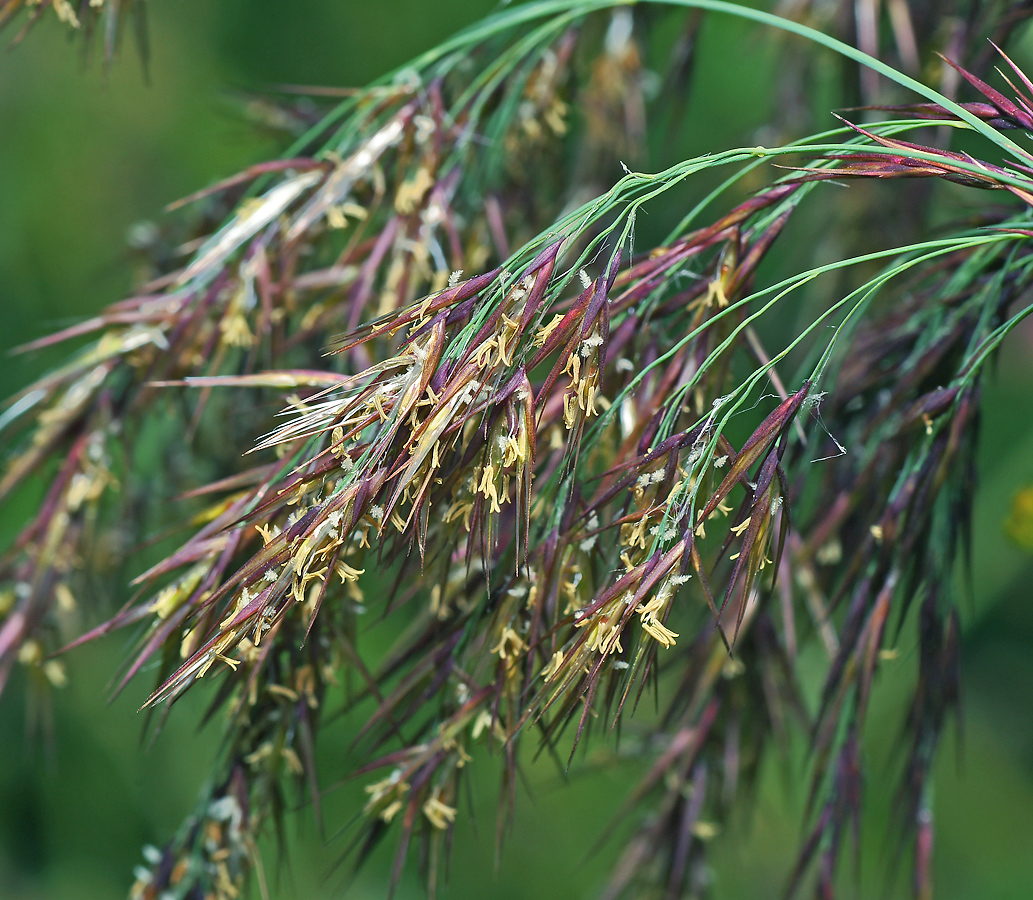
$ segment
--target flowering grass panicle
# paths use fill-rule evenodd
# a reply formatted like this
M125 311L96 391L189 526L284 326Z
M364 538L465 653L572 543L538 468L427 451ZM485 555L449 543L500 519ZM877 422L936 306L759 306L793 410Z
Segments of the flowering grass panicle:
M840 845L860 817L863 730L874 681L904 629L913 630L920 654L900 774L902 831L915 843L915 892L928 895L929 775L935 743L957 701L959 627L951 575L968 542L976 435L984 367L1030 307L1032 157L1008 135L1033 128L1033 87L1012 60L1014 102L958 63L947 67L985 97L960 104L877 61L878 33L859 18L858 50L797 22L721 2L689 2L682 33L691 43L703 9L740 15L804 35L920 92L928 103L879 107L884 118L766 147L737 148L611 179L603 161L644 149L650 126L644 34L657 11L574 1L507 8L331 109L284 154L189 198L226 214L182 245L133 296L33 346L84 341L67 363L9 400L0 421L11 436L0 502L42 472L50 485L38 510L0 561L0 689L18 666L55 688L68 677L56 652L131 625L137 638L117 690L147 671L157 678L144 706L163 711L200 681L212 682L210 715L223 711L225 744L195 813L163 849L148 848L131 896L237 897L252 877L265 884L258 839L283 816L292 781L321 818L317 736L328 714L356 713L366 799L349 846L361 863L387 835L397 837L393 885L415 840L433 891L462 810L468 771L493 753L502 761L498 838L508 829L521 765L541 751L570 767L582 742L634 729L644 774L624 810L648 809L620 854L604 896L621 898L651 884L676 897L705 891L707 849L767 754L795 728L810 741L808 830L788 888L812 879L822 897L834 894ZM997 191L977 226L841 256L785 273L795 218L828 194L828 180L931 179L950 186L944 204ZM175 413L191 460L168 488L189 511L172 548L136 577L130 601L84 634L71 628L92 546L116 518L137 473L134 450L159 416ZM901 2L892 15L896 50L905 69L932 38ZM811 642L825 655L818 705L806 703L800 653ZM643 240L639 214L675 202L682 217L668 234ZM930 121L979 141L986 159L927 142ZM370 647L364 620L399 628L388 651ZM236 441L223 415L230 403L249 432ZM543 161L569 160L558 188ZM680 84L686 59L673 53L668 77Z

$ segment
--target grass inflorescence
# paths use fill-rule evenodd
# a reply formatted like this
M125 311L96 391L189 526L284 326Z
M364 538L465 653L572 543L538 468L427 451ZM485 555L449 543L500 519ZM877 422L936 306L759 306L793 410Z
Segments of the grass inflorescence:
M353 848L361 861L386 834L398 834L395 880L415 839L433 886L460 811L465 775L481 746L503 758L498 835L506 831L525 741L568 767L583 740L620 730L649 691L659 710L637 719L646 771L630 800L651 810L618 858L607 897L659 883L670 897L704 890L706 847L771 744L795 729L810 740L810 826L788 886L810 877L830 897L843 838L859 826L864 721L876 673L902 628L915 627L920 658L901 771L900 820L916 846L915 892L929 892L929 771L937 738L957 701L959 628L952 584L971 521L973 461L984 369L1003 339L1028 312L1033 158L1013 137L1033 127L1032 85L1007 56L1014 101L957 64L953 67L984 99L960 104L920 84L923 103L880 108L883 121L841 127L777 147L748 147L686 160L654 175L629 171L595 196L607 150L632 153L647 106L636 8L570 1L511 7L346 100L300 134L283 159L261 164L196 196L226 216L200 225L136 294L34 346L85 341L66 363L10 400L0 419L13 449L0 480L0 501L41 471L50 481L38 511L0 561L0 688L20 665L42 690L66 680L59 648L132 625L138 640L118 687L144 671L159 673L146 707L163 709L202 679L219 679L211 710L226 709L226 745L196 813L138 874L133 896L234 896L258 867L258 836L284 813L286 784L298 779L318 805L316 737L330 705L373 709L356 738L368 797ZM217 476L202 485L187 464L177 484L194 510L176 547L135 579L135 597L91 632L68 633L97 537L134 495L134 449L156 408L179 415L189 450ZM827 180L931 178L1000 203L948 233L771 277L787 227ZM716 170L727 179L653 247L637 241L638 216ZM911 87L918 83L872 58L869 29L856 49L797 23L710 0L672 6L736 13L807 36ZM401 609L408 625L386 656L364 652L362 617L384 618ZM818 642L827 660L818 708L804 703L797 662L803 643ZM988 160L923 141L930 122L983 139ZM896 18L898 52L909 62L922 31ZM242 446L224 421L227 394L250 431ZM770 183L743 196L738 182L770 161ZM772 323L805 307L810 315L787 339ZM576 160L569 183L549 175L563 157ZM817 309L807 291L839 279Z

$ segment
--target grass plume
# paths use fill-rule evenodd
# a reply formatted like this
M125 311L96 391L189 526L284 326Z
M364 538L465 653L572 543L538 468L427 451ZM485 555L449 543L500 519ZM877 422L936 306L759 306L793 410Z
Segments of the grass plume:
M585 740L607 740L653 692L659 713L637 719L644 773L628 804L649 811L618 857L605 897L622 897L651 886L673 897L704 892L707 845L772 746L795 729L810 741L808 829L786 891L811 881L819 896L833 896L844 837L859 828L863 733L873 683L901 629L914 629L920 655L900 772L900 828L914 846L916 896L930 892L929 772L936 742L959 697L954 570L969 541L975 448L984 370L1003 340L1030 311L1032 158L1015 137L1033 128L1030 81L1006 55L1012 99L957 62L947 67L984 98L961 103L876 59L878 35L858 25L858 48L792 20L714 0L674 2L691 37L701 11L736 14L807 38L920 93L920 103L878 106L882 121L842 126L779 146L734 149L685 160L656 173L626 172L601 193L591 190L649 134L639 8L566 0L508 7L308 123L286 153L189 198L212 211L133 295L27 349L78 341L69 361L11 399L0 416L11 450L0 480L0 502L42 471L50 486L0 565L0 690L20 666L45 689L67 678L58 651L130 626L137 636L118 688L147 671L158 674L145 706L161 713L201 679L218 679L209 715L225 710L225 745L195 814L139 874L131 896L234 897L261 870L257 838L282 818L291 781L319 805L316 738L331 704L373 709L354 739L367 761L352 776L370 780L351 850L360 863L386 835L397 836L393 885L415 841L433 891L478 746L502 757L498 840L506 831L525 744L570 766ZM153 416L175 414L193 463L215 473L206 484L188 464L176 486L194 506L172 551L135 578L133 599L86 633L67 633L95 536L125 511L137 444ZM777 260L799 209L828 196L827 181L930 180L983 206L978 222L778 275ZM716 171L726 178L663 239L641 246L637 218ZM362 615L388 619L401 609L408 624L389 653L374 659L364 651ZM929 39L902 1L891 16L900 64L910 69ZM818 707L804 703L798 660L804 642L819 643L827 657ZM929 141L930 121L979 145L979 156ZM803 309L802 324L787 335L776 323ZM684 58L674 53L668 78L684 77ZM768 181L746 193L739 182L762 173ZM226 424L229 395L243 436ZM806 291L829 283L816 308Z

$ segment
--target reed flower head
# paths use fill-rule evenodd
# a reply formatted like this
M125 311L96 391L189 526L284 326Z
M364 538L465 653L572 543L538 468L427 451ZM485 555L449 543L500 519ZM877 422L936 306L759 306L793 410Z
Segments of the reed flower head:
M464 777L485 751L503 758L502 837L524 741L556 753L629 719L652 685L660 712L639 726L644 778L631 797L652 810L623 852L607 896L626 896L642 880L678 895L702 885L706 849L769 745L799 720L811 743L809 832L789 884L813 875L829 897L843 835L859 814L865 714L889 638L917 603L919 670L907 723L903 822L924 827L933 746L957 700L959 628L951 591L952 563L967 541L982 371L1006 335L1029 310L1031 155L1004 133L1033 129L1033 86L1013 63L1014 101L959 64L954 70L985 99L963 105L923 87L931 103L890 107L893 117L773 148L751 147L687 160L651 175L626 170L603 193L590 190L618 153L644 150L649 88L640 12L618 4L593 24L574 1L505 10L394 76L356 93L308 132L289 157L256 166L198 195L226 211L131 297L33 346L90 340L69 362L11 399L0 419L12 437L0 502L40 471L51 480L44 501L0 562L0 689L19 666L46 688L67 680L52 652L131 624L140 631L120 688L147 667L159 674L145 707L173 702L203 678L216 681L212 710L225 710L227 735L209 790L179 834L138 869L133 896L236 897L259 864L258 837L283 814L285 784L308 792L318 810L317 735L328 706L369 713L355 735L366 794L352 848L361 862L387 833L399 833L395 880L416 835L431 882L463 812ZM790 223L837 179L930 179L1001 198L986 227L814 264L784 278L765 263L785 248ZM89 633L68 632L96 528L119 518L135 472L131 452L157 415L179 413L190 461L217 460L220 477L206 484L187 466L171 486L188 512L180 544L135 579L135 597ZM736 171L665 236L642 241L639 214L723 166ZM904 139L933 121L973 132L989 159ZM826 656L820 701L808 711L800 688L799 645L812 636ZM561 197L532 163L550 155L579 161ZM365 617L406 624L386 653L366 646ZM737 180L783 157L790 165L744 195ZM247 436L229 431L230 396ZM112 4L89 4L89 16L112 15ZM897 48L906 57L908 29L898 23ZM927 879L928 855L917 854L917 880ZM797 300L817 284L819 302Z

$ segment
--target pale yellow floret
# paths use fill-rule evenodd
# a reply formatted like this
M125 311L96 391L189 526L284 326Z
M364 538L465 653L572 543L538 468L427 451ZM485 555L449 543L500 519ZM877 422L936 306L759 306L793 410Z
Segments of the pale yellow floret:
M474 721L471 731L471 739L478 740L482 734L488 731L498 740L503 741L506 739L506 734L497 718L493 717L491 713L486 709L482 709Z
M454 822L457 813L457 809L446 804L435 794L426 801L423 806L423 813L435 828L442 830L446 829L448 825Z
M492 653L497 653L501 659L506 659L512 656L517 656L526 648L526 644L523 640L512 627L506 625L496 645L490 649Z
M543 669L541 673L544 681L548 682L554 678L562 669L565 656L563 652L557 651L547 665Z
M670 630L656 619L650 616L644 616L641 621L643 629L659 643L664 647L668 648L674 645L679 635Z

